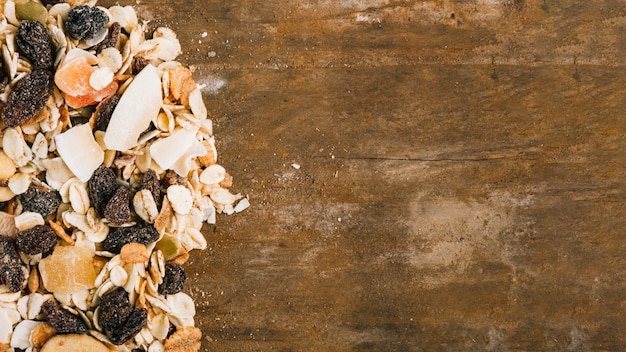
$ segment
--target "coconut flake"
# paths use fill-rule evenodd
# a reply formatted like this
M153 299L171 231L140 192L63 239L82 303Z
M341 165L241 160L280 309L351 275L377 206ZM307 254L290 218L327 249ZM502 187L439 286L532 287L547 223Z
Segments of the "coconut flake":
M74 175L84 182L88 181L93 173L104 161L104 152L97 143L88 124L84 124L72 128L56 136L55 141L58 152L64 162Z
M140 134L147 129L150 123L158 114L162 104L161 80L158 69L152 65L148 65L137 75L121 97L119 102L113 113L104 138L105 144L108 149L122 151L130 149L137 145Z
M184 129L180 129L168 137L158 140L151 145L150 149L150 153L154 161L164 170L168 169L182 157L183 157L192 145L195 139L195 131Z

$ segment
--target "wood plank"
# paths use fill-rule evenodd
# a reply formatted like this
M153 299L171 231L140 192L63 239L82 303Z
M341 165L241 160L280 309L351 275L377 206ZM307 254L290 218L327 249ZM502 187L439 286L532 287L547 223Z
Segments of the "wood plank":
M205 229L210 250L192 255L188 290L197 301L197 324L210 339L203 341L203 350L240 351L304 351L619 350L626 348L625 294L626 142L624 44L626 24L623 3L617 0L574 2L548 0L482 1L264 1L248 0L168 1L142 0L135 6L156 25L170 25L179 35L185 52L180 60L196 67L195 78L209 85L203 95L213 116L221 162L235 178L234 190L249 195L252 207L234 217L220 217L216 226Z

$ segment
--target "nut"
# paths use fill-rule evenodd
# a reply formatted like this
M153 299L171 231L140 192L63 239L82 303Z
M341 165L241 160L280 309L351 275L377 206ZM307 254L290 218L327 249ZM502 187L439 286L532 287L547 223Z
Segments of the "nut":
M31 339L33 344L36 349L40 349L50 338L56 334L56 330L48 323L38 325L32 332Z
M127 263L142 263L147 262L149 258L146 247L144 245L137 243L127 243L121 248L120 255L122 260Z
M85 351L98 352L110 352L109 348L104 344L93 337L87 335L71 334L60 334L49 339L43 346L40 351L41 352Z
M60 238L66 242L71 245L74 245L75 241L66 233L64 228L63 227L60 223L49 220L48 223L49 225L57 235Z
M201 330L195 327L185 327L183 328L178 328L170 337L166 339L164 346L166 352L194 352L199 351L201 345L200 341L202 334Z

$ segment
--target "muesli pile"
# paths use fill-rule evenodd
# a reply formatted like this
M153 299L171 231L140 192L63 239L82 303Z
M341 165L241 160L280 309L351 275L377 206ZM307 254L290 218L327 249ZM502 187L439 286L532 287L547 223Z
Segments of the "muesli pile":
M229 191L233 179L217 161L215 142L200 87L194 81L190 69L175 61L182 49L174 31L162 27L147 35L132 6L98 7L93 0L1 0L0 41L3 59L0 75L0 351L198 351L202 332L194 326L195 307L192 298L182 291L186 276L184 266L191 250L207 248L201 228L205 222L214 224L216 213L232 214L248 207L248 200Z

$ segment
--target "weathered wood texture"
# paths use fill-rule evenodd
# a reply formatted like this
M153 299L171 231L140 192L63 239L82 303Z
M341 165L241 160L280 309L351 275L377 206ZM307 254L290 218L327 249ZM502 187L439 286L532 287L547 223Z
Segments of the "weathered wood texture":
M196 67L195 78L207 86L204 97L213 115L221 162L235 178L234 190L249 195L252 207L238 216L218 218L218 225L207 229L210 250L191 256L189 292L197 299L197 324L210 339L203 341L203 350L230 351L565 351L626 350L626 133L626 1L482 0L453 1L335 0L279 1L243 0L142 0L135 5L143 17L178 31L185 52L180 60Z

